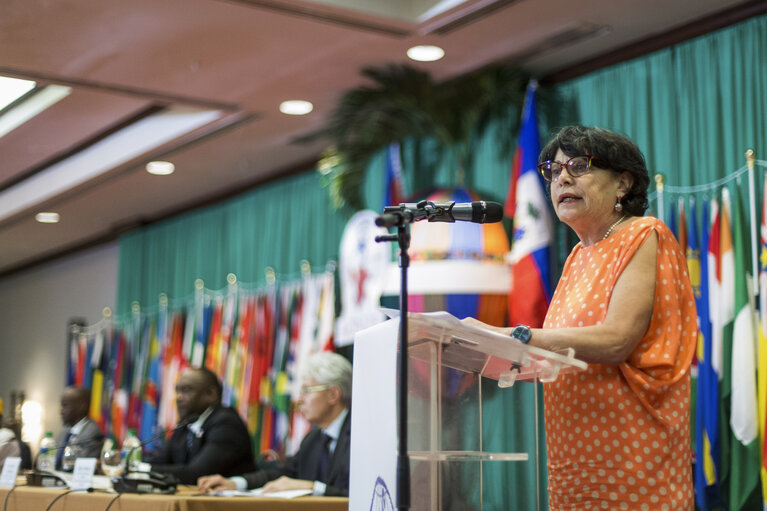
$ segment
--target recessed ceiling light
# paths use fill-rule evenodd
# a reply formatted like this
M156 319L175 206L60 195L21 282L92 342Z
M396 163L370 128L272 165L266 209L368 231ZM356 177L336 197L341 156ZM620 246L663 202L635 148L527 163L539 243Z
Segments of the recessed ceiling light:
M304 115L310 113L313 109L313 105L311 102L303 100L289 100L281 103L279 108L282 113L289 115Z
M414 61L429 62L441 59L445 53L443 49L437 46L429 45L421 45L412 47L407 50L407 56Z
M36 82L32 81L8 77L0 76L0 110L1 110L31 90L36 86Z
M145 167L148 173L155 175L169 175L173 173L175 169L175 165L171 162L165 161L152 161L147 163Z
M43 223L58 223L60 220L60 215L55 212L38 212L35 217L36 221Z

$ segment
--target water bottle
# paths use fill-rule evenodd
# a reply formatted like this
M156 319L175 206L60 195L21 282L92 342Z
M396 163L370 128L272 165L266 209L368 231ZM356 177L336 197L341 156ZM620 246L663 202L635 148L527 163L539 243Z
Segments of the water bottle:
M142 453L141 450L141 442L138 437L135 429L129 429L127 435L122 444L122 458L126 461L128 469L133 469L137 464L141 462Z
M56 454L56 444L52 432L47 431L42 439L37 460L37 469L40 471L51 471L55 470Z

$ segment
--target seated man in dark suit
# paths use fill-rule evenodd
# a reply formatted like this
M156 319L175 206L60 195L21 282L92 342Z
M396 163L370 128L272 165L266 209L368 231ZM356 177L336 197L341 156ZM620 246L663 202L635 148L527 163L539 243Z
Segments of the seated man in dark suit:
M103 444L104 436L99 425L88 416L91 396L89 390L78 386L70 386L63 391L60 401L60 414L63 424L67 427L59 435L57 439L57 452L55 468L61 471L63 458L67 445L76 451L75 457L92 457L99 458Z
M302 385L298 403L301 413L314 427L304 438L296 455L270 468L227 479L218 474L199 478L198 488L201 493L230 489L263 488L264 492L270 492L299 489L311 489L314 495L349 496L350 432L351 417L349 410L351 399L352 367L348 360L336 353L322 352L309 357L302 371Z
M171 474L184 484L195 484L200 476L214 472L230 475L256 470L250 436L244 422L234 409L220 405L222 390L221 383L212 371L202 368L190 368L183 371L176 384L176 403L182 427L177 427L170 438L156 456L151 457L151 471Z

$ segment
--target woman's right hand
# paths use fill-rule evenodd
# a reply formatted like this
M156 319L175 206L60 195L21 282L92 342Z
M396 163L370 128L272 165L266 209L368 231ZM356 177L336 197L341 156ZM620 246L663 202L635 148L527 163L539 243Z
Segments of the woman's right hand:
M472 317L468 317L461 320L462 323L468 326L488 330L505 335L509 335L512 329L508 327L499 327L487 324Z

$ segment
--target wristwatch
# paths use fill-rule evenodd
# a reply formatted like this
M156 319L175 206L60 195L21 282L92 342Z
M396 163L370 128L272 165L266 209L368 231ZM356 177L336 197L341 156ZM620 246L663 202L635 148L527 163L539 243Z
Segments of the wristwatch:
M528 344L531 339L532 334L529 326L525 325L518 325L511 331L511 337L518 340L524 344Z

